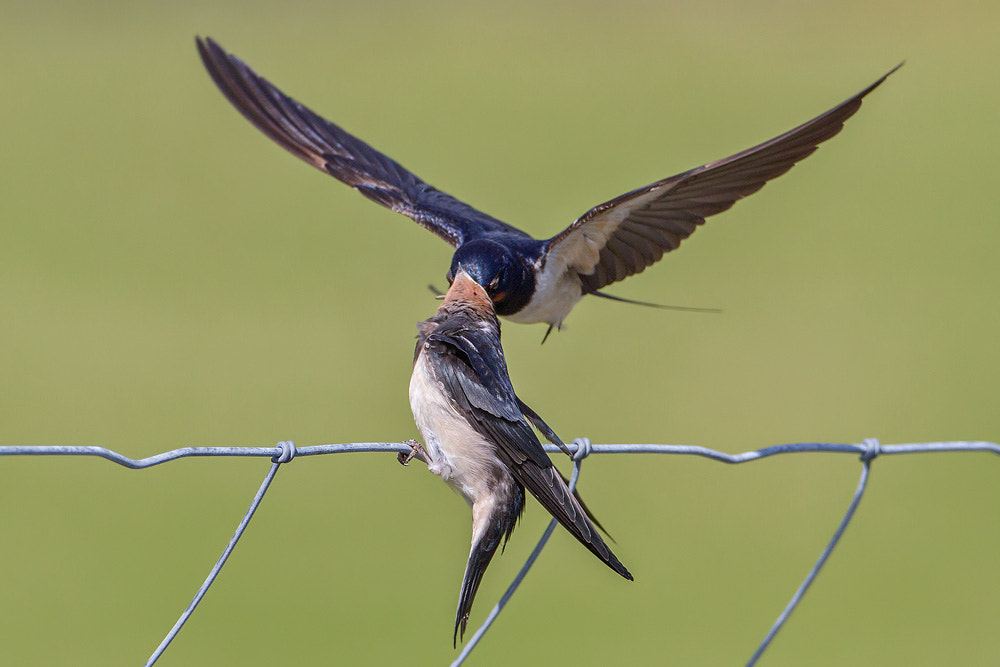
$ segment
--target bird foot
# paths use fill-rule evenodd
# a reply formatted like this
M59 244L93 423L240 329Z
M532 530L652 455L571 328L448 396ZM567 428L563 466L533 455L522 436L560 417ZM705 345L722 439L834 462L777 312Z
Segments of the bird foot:
M401 452L397 454L397 461L406 467L413 458L417 458L425 463L429 463L430 459L422 445L416 440L411 439L404 442L404 444L409 445L411 449L411 451L405 454Z

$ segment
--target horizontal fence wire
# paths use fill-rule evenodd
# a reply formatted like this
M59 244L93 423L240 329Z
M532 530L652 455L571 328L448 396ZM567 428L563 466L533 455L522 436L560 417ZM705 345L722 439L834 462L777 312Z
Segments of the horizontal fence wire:
M112 450L98 446L0 446L0 455L41 456L92 456L101 457L131 469L143 469L178 459L192 457L254 457L269 458L280 456L283 451L280 445L269 447L184 447L141 459L133 459ZM743 463L785 453L824 452L864 454L868 447L862 444L813 443L797 443L777 445L738 454L729 454L700 446L653 444L591 444L591 454L659 454L692 455L732 464ZM952 451L987 451L1000 454L1000 444L983 441L953 441L945 442L880 445L880 455ZM342 453L357 453L374 452L410 454L412 447L405 443L369 442L319 445L295 448L295 457ZM562 453L561 448L551 444L543 444L547 453ZM567 448L574 454L576 445L570 444Z
M823 443L800 443L776 445L738 454L730 454L699 446L647 444L592 444L584 437L566 446L573 458L573 470L569 487L574 490L579 478L583 459L592 454L668 454L697 456L729 464L740 464L782 454L817 452L857 454L862 460L862 473L853 497L843 518L819 558L746 664L755 665L797 605L824 565L853 517L867 486L872 461L878 456L936 452L989 452L1000 455L1000 444L983 441L963 441L883 445L873 438L858 444ZM340 453L384 452L398 454L401 461L414 450L410 443L347 443L310 446L298 448L289 440L272 447L184 447L141 459L134 459L101 446L0 446L0 456L90 456L103 458L130 469L145 469L164 463L190 457L269 457L272 465L230 541L191 602L144 665L150 667L156 662L190 617L218 574L243 534L281 465L299 457ZM557 524L554 518L510 586L452 664L461 665L482 638L521 582L547 542ZM547 453L561 452L556 445L543 445Z

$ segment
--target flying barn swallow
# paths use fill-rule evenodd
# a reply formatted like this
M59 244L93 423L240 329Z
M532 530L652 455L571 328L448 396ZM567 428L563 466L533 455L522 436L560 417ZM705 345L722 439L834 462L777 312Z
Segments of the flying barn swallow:
M196 38L197 47L210 76L229 101L259 130L297 157L349 185L373 201L408 216L456 248L447 277L450 284L460 264L478 275L498 314L518 323L546 323L558 329L575 304L588 294L624 301L601 291L606 286L640 272L680 245L707 217L729 209L737 200L760 190L766 182L781 175L841 130L844 122L858 110L864 98L901 65L894 68L859 93L800 126L749 149L630 191L590 209L564 230L549 239L537 239L438 190L397 163L283 93L211 39Z
M410 405L425 447L414 445L414 453L419 449L431 472L441 477L467 501L473 511L472 545L462 584L454 629L455 638L464 633L478 585L497 548L508 540L525 505L525 488L579 541L618 574L631 581L633 577L602 540L587 509L569 489L564 478L550 461L529 423L566 451L565 446L540 417L516 396L509 377L500 340L500 324L485 288L460 265L441 306L433 317L417 325L419 333L409 391Z

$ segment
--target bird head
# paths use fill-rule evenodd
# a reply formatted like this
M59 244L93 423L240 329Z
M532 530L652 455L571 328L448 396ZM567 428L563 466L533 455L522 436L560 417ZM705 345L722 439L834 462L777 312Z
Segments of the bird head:
M534 274L526 261L505 245L489 239L475 239L460 246L453 256L451 267L447 275L449 285L453 282L460 271L463 271L485 291L498 315L511 315L522 309L530 300L535 288Z

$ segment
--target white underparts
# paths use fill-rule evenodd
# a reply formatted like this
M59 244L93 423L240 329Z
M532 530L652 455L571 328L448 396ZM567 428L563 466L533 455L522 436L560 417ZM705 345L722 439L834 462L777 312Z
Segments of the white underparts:
M435 378L425 350L421 350L413 371L409 388L409 398L415 422L424 442L425 449L431 459L428 468L451 486L472 506L495 492L498 473L504 466L494 453L494 447L479 433L473 429L446 394L441 383Z
M543 322L560 329L563 321L575 305L582 297L581 280L571 271L567 271L564 263L551 256L541 271L536 274L535 292L531 300L523 309L507 317L510 321L526 324Z

